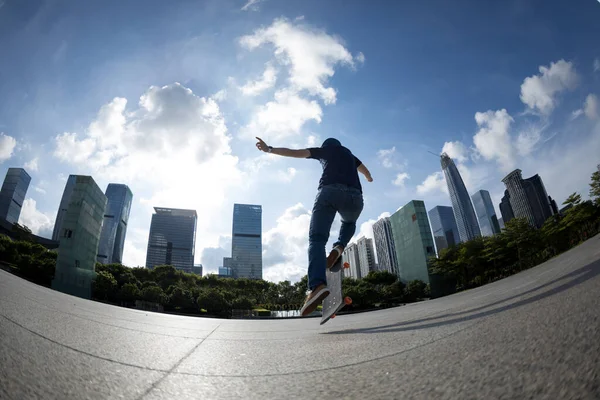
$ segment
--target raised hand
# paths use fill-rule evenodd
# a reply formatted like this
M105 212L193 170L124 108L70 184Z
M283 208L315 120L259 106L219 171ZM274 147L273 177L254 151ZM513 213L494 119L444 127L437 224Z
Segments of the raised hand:
M259 141L256 144L256 146L259 150L264 152L268 152L269 148L269 147L261 138L257 137L255 138Z

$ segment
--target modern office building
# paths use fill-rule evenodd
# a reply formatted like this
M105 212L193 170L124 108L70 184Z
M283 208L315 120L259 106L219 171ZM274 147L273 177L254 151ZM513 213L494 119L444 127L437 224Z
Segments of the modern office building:
M437 206L428 211L429 219L438 256L440 251L448 247L456 245L460 242L460 238L452 207L446 206Z
M191 273L194 263L197 216L196 210L155 207L155 212L152 216L147 252L146 265L147 268L153 268L160 265L171 265L178 269Z
M546 220L553 215L552 207L547 193L541 177L537 174L525 179L528 197L534 216L536 227L541 228Z
M118 263L122 263L124 245L133 194L127 185L110 183L107 188L105 194L108 200L102 231L97 258L98 262L105 264Z
M356 244L357 246L359 261L361 272L361 276L364 277L368 275L370 271L375 271L376 269L375 257L373 245L373 239L362 237L358 239Z
M397 261L391 225L389 217L383 217L373 224L373 228L375 247L378 263L378 269L387 271L397 275Z
M509 197L509 203L515 218L524 218L533 226L539 228L543 225L546 219L553 215L552 206L541 177L537 174L527 179L522 179L522 170L516 169L507 175L502 181L506 186ZM501 203L501 211L505 223L508 222Z
M499 226L501 230L505 228L505 227L504 223L503 218L499 218L498 220Z
M202 276L203 274L203 265L201 264L197 264L192 267L192 269L191 273L196 274L194 275Z
M260 205L238 204L234 204L233 216L232 239L232 256L224 258L222 266L231 268L233 277L239 278L262 279L262 208Z
M54 226L52 238L53 241L59 241L60 236L62 231L62 226L72 193L75 186L76 180L77 175L70 175L67 180L59 206Z
M0 191L0 217L12 224L18 223L23 204L31 179L28 173L22 168L8 168L7 172Z
M342 255L342 263L348 262L351 266L348 268L343 270L344 277L348 277L356 279L361 279L361 272L359 254L357 245L354 243L349 243L345 249Z
M473 204L477 215L482 236L492 236L500 233L500 228L494 207L489 192L486 190L480 190L472 196Z
M482 235L480 230L470 197L460 174L454 162L446 153L442 153L441 158L441 164L446 180L454 214L461 242L467 241Z
M231 267L219 267L218 270L218 276L221 277L232 277L233 275Z
M429 257L435 257L435 252L434 243L425 207L424 202L419 200L413 200L394 213L390 218L394 239L399 268L399 277L404 283L414 280L420 280L426 283L430 283L429 261Z
M510 195L508 191L509 190L505 190L504 195L501 200L501 202L499 205L500 211L502 216L503 224L504 225L508 222L515 217L514 214L512 207L510 203Z
M71 175L73 184L69 201L63 214L59 236L59 246L55 274L52 284L53 289L83 298L91 298L91 283L95 275L95 266L102 226L107 200L105 195L95 182L91 176Z
M556 201L550 196L548 196L548 197L552 211L553 215L555 215L559 214L559 210Z

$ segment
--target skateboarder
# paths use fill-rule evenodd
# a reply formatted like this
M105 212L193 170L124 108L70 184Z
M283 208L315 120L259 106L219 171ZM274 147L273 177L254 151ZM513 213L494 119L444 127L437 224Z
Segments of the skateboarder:
M276 148L269 146L261 139L257 137L256 147L261 151L288 157L301 158L309 158L319 160L322 166L323 170L312 212L309 234L308 264L308 287L310 291L301 310L301 315L306 316L313 312L329 294L326 279L326 268L330 267L335 264L355 232L356 228L356 222L363 209L363 202L362 189L358 173L361 172L369 182L373 180L369 171L351 151L342 145L337 139L331 138L326 139L320 147L302 149ZM335 216L339 211L341 218L341 226L338 239L334 244L331 253L326 257L325 248Z

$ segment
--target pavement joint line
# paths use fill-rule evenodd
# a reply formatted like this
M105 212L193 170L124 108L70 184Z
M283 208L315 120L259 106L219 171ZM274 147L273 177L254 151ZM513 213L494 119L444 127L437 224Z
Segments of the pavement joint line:
M185 360L199 348L210 335L219 328L220 324L216 326L206 338L201 339L199 343L195 346L186 354L179 360L161 377L154 382L152 384L147 390L135 399L137 400L141 400L153 390L165 379Z

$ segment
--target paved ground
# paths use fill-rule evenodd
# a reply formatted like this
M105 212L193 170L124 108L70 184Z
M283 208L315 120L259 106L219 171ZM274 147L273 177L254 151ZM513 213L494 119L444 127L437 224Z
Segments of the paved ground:
M340 316L320 328L318 319L276 320L225 320L184 317L131 310L79 299L34 285L0 270L0 399L85 399L89 398L132 399L209 399L218 398L267 399L313 398L400 399L600 399L600 235L576 248L543 265L495 283L449 297L376 312Z

